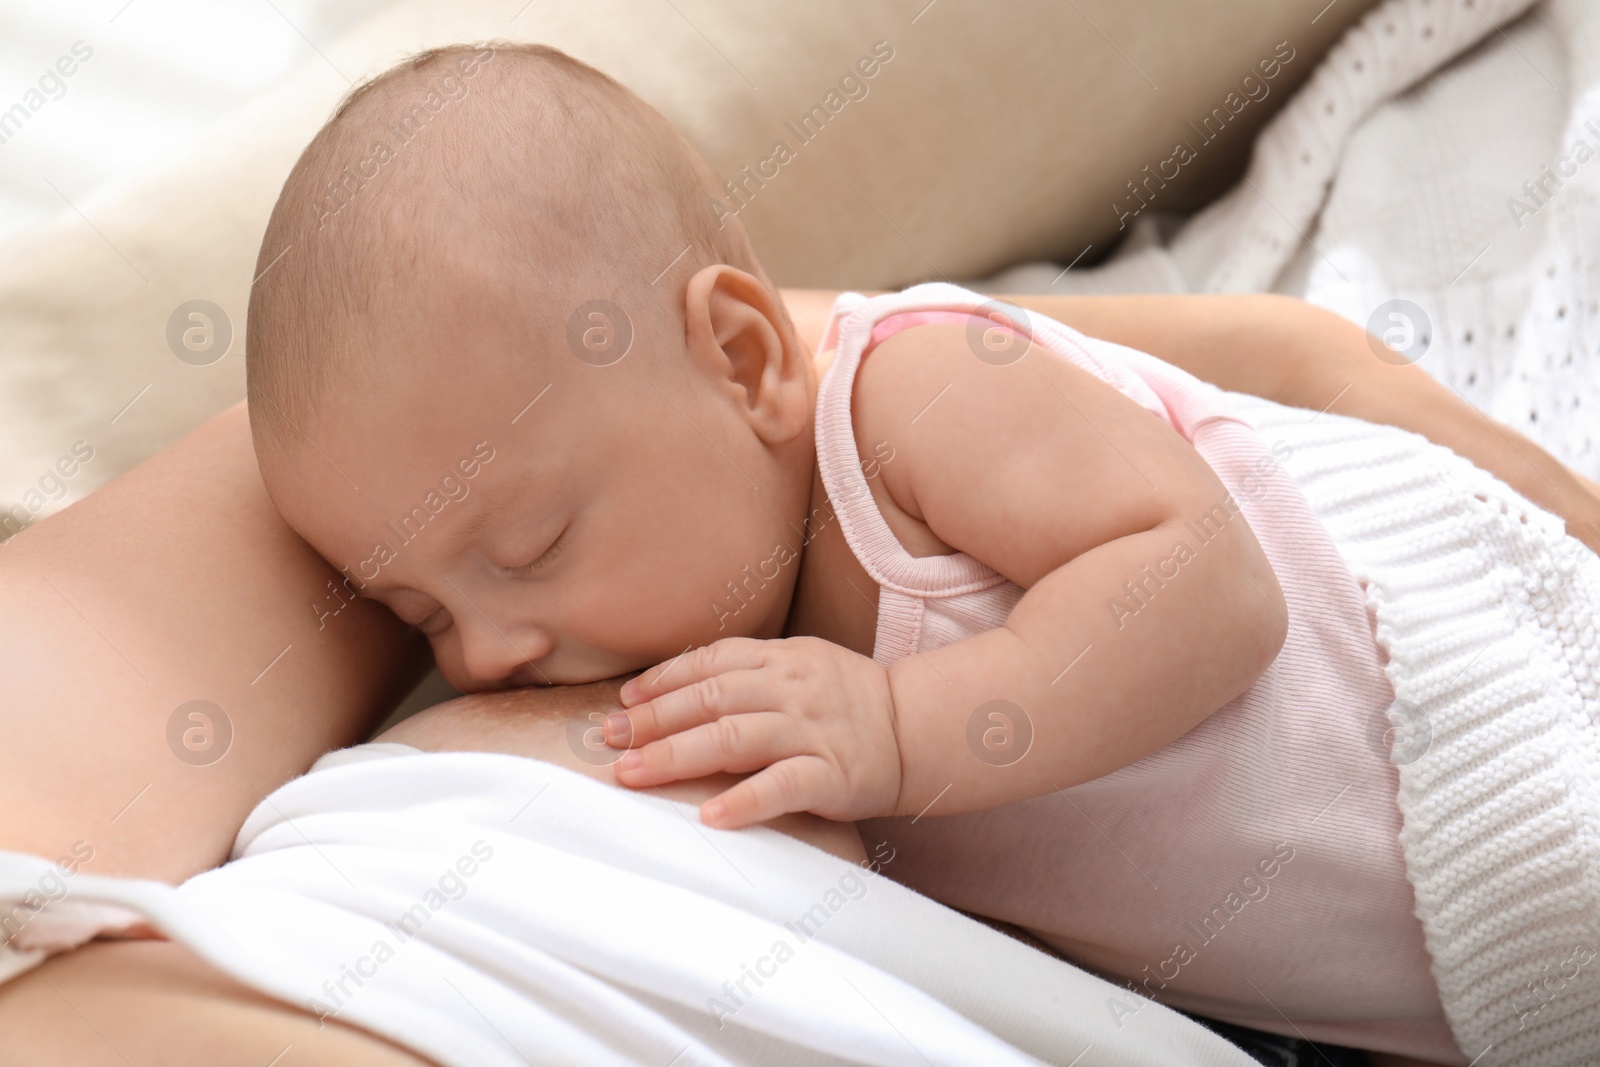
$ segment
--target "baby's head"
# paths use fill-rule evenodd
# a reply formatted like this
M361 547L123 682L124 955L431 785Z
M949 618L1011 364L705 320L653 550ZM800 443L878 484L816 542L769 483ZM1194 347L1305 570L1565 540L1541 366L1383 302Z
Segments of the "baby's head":
M594 680L656 663L724 635L778 637L791 599L813 476L815 369L737 219L720 208L714 171L662 116L613 80L551 48L500 45L441 49L411 59L355 92L307 147L285 184L264 237L248 313L247 370L251 424L264 481L283 517L358 590L427 632L444 676L461 690ZM797 558L758 584L745 579L782 544Z

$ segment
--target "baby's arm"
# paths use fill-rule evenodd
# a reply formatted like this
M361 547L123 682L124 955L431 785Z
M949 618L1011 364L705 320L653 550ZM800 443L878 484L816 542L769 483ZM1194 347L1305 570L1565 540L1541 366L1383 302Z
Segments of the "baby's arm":
M1089 373L1042 351L1002 367L975 358L961 326L921 326L890 336L862 366L853 396L858 440L889 440L897 458L880 470L892 506L945 545L979 559L1027 590L1003 626L893 664L883 687L866 676L883 668L856 654L818 640L782 654L769 649L794 642L719 642L689 655L674 671L650 671L623 690L638 764L618 763L618 779L627 785L647 785L722 769L768 768L725 795L732 818L707 820L730 827L770 816L770 804L795 805L835 818L918 814L937 801L937 814L986 809L1097 778L1168 745L1247 687L1277 654L1287 627L1283 597L1264 553L1221 482L1199 454L1168 425ZM1018 707L1010 725L1033 733L1027 755L1003 767L969 745L971 723L989 726L983 707L998 699ZM871 723L889 716L888 766ZM1128 583L1145 583L1142 601L1129 598ZM1211 532L1203 543L1189 526L1204 521ZM821 690L813 677L850 679ZM1145 576L1159 566L1167 573L1159 586ZM809 694L791 705L789 691Z
M1162 421L1093 375L1041 351L1003 368L974 359L962 325L905 330L881 343L859 373L855 404L861 440L890 440L897 458L879 473L896 506L948 545L982 561L1028 590L1002 626L890 667L904 775L898 814L916 814L942 791L939 814L984 809L1095 779L1168 745L1247 687L1277 654L1288 626L1281 591L1264 553L1235 507L1217 535L1202 545L1194 531L1207 516L1230 513L1230 493L1195 449ZM972 756L967 725L978 707L998 698L1013 702L1031 721L1033 751L1013 765L998 767ZM1144 606L1130 616L1128 584L1143 585ZM1159 566L1170 576L1160 586L1144 577ZM948 392L922 410L948 382Z
M1325 410L1409 430L1447 447L1508 484L1533 503L1566 519L1568 533L1600 553L1600 486L1571 471L1522 434L1493 421L1417 365L1380 360L1366 331L1329 311L1295 298L1264 294L1223 295L1016 296L998 298L1062 321L1085 333L1152 354L1222 388L1314 410Z

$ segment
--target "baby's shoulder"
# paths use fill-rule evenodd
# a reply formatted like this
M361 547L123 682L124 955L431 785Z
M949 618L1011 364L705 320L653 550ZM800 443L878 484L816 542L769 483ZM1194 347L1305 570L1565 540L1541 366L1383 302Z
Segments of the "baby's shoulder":
M1034 405L1059 406L1064 385L1069 397L1075 388L1075 369L1045 346L1013 332L992 327L986 320L970 316L968 322L922 322L899 329L872 346L858 367L851 398L852 419L859 437L873 440L903 435L929 421L943 422L946 430L983 433L991 420L1025 416ZM933 416L935 407L958 408L962 415L953 423Z
M971 378L972 364L978 362L966 342L966 327L950 323L922 323L896 330L871 347L858 366L852 393L852 421L859 427L874 425L886 431L891 425L905 426L921 414L921 410L947 389Z
M1088 494L1125 490L1125 463L1085 463L1109 446L1115 459L1148 455L1152 464L1183 463L1193 448L1166 423L1103 374L1093 358L1073 356L1071 346L1059 350L1039 339L1006 329L990 319L970 315L965 322L921 322L888 334L868 350L857 369L850 402L853 436L862 459L887 448L896 456L885 483L914 515L921 497L938 486L966 493L975 483L998 478L1017 488L1023 467L1059 486L1075 485Z
M983 441L993 439L996 426L1019 415L1018 405L1036 405L1047 394L1059 405L1060 399L1039 377L1044 362L1056 361L1052 352L1029 353L1029 358L985 361L974 348L973 330L959 322L921 322L898 329L870 347L858 366L851 396L851 428L856 450L880 506L886 513L897 510L921 520L918 490L951 477L953 454L981 450ZM1020 412L1026 421L1039 413Z

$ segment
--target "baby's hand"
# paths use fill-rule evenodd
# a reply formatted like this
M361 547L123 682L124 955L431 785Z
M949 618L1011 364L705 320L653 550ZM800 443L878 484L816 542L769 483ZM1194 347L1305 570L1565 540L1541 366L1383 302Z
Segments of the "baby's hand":
M700 808L703 823L730 830L802 810L840 821L892 814L898 801L902 771L888 671L868 658L816 637L774 640L731 638L716 641L629 680L619 694L627 712L615 712L605 721L605 740L613 746L634 748L614 764L618 781L629 787L645 787L722 772L761 771L708 801Z

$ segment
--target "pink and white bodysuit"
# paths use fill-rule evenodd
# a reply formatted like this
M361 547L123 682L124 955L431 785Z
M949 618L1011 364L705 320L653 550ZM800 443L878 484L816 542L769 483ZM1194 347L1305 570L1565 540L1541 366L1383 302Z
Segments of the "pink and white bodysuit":
M1306 448L1292 429L1267 439L1235 411L1231 396L1147 355L1084 336L1041 315L1020 315L1035 343L1117 387L1189 439L1229 488L1275 568L1289 607L1289 634L1280 655L1249 689L1168 747L1105 777L1060 792L977 813L873 820L860 824L869 847L886 840L895 850L894 878L953 907L1016 924L1080 964L1131 987L1105 1008L1119 1018L1139 1011L1143 994L1184 1010L1268 1031L1464 1064L1443 1011L1403 854L1397 772L1382 741L1393 696L1361 585L1281 460ZM817 396L817 444L822 477L850 547L881 588L874 658L884 665L1001 624L1023 589L965 553L916 558L905 551L878 512L860 465L849 409L859 361L890 333L927 322L970 322L982 295L937 282L871 300L848 292L836 304L821 349L837 349ZM1277 407L1291 419L1310 420L1316 413Z

